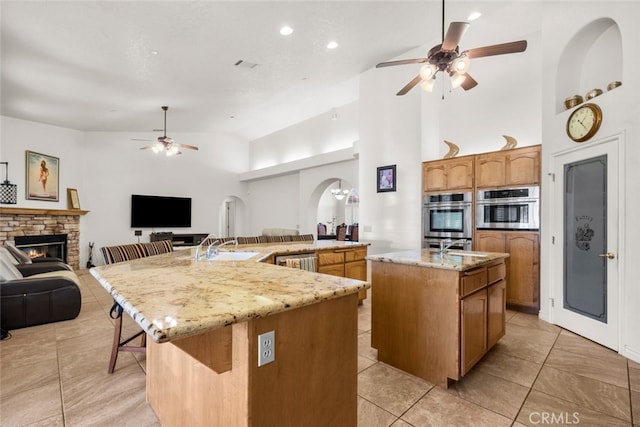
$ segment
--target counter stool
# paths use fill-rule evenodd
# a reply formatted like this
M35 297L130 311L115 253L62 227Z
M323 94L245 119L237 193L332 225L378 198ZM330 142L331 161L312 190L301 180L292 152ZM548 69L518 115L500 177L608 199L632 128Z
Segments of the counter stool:
M121 341L122 329L123 309L121 305L114 301L114 303L110 311L110 317L115 320L112 348L108 369L108 373L113 373L119 352L127 352L144 353L146 350L146 335L145 331L141 330L123 341ZM141 335L141 341L139 346L127 345Z

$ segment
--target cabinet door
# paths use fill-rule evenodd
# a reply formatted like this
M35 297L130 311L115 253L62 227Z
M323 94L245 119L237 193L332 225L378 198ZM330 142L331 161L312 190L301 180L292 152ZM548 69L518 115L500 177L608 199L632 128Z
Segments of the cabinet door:
M423 163L423 192L429 192L445 190L446 188L446 168L444 163L439 161L437 162L427 162Z
M507 304L514 305L524 308L528 308L535 312L539 307L539 237L538 233L528 232L511 232L505 234L506 244L506 251L512 255L508 259L508 271Z
M478 155L476 158L476 175L475 179L477 188L496 187L505 185L506 179L505 175L506 155L502 152L494 152Z
M474 158L469 158L453 159L447 164L446 177L446 186L448 190L454 190L473 189L474 170L473 168L474 162Z
M365 281L367 280L367 265L365 260L358 261L345 263L344 268L344 277Z
M506 185L512 185L540 184L540 146L534 146L521 149L510 153L506 165Z
M488 296L487 342L487 350L491 348L499 339L505 335L506 315L506 281L502 278L501 280L489 286L487 290Z
M332 265L318 266L318 272L320 273L332 275L337 276L344 277L344 264L336 264Z
M474 240L473 238L473 243L475 250L479 251L488 252L494 252L503 253L507 252L506 248L505 237L503 232L484 231L477 231Z
M487 349L487 317L488 309L487 290L483 289L466 297L461 300L461 376L465 375L483 356Z

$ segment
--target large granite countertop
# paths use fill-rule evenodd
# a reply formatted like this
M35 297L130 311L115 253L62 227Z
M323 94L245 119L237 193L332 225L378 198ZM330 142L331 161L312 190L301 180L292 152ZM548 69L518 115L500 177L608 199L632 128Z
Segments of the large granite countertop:
M90 272L135 321L141 326L154 341L160 343L202 333L217 328L258 317L264 317L288 310L351 294L370 287L367 282L289 268L258 262L272 255L298 253L324 249L336 249L368 245L356 242L319 241L282 244L245 245L237 247L237 251L253 251L259 253L247 260L241 261L194 260L195 248L177 250L172 253L154 256L92 268ZM229 245L224 249L234 249Z
M463 271L475 268L487 263L500 259L509 257L509 253L497 253L472 251L452 250L447 252L441 256L438 250L430 249L418 249L371 255L366 257L366 259L374 262L385 262L420 266L422 267Z

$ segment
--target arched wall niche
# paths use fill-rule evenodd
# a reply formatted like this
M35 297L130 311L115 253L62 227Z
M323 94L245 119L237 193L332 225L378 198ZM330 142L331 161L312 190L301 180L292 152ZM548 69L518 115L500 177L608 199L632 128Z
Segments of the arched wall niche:
M566 110L564 103L565 99L574 95L581 95L586 102L586 95L590 90L598 88L605 94L609 83L616 81L623 82L622 69L623 60L622 55L622 44L620 30L616 22L610 18L600 18L586 25L577 32L569 42L565 48L558 63L556 87L556 112L559 113Z

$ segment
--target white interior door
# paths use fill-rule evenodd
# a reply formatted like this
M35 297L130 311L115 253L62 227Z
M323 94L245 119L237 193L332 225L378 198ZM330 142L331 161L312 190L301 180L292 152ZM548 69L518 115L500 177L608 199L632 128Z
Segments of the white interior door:
M608 142L585 146L553 157L555 179L551 212L554 243L552 247L552 322L610 348L618 351L619 339L618 228L618 139Z

